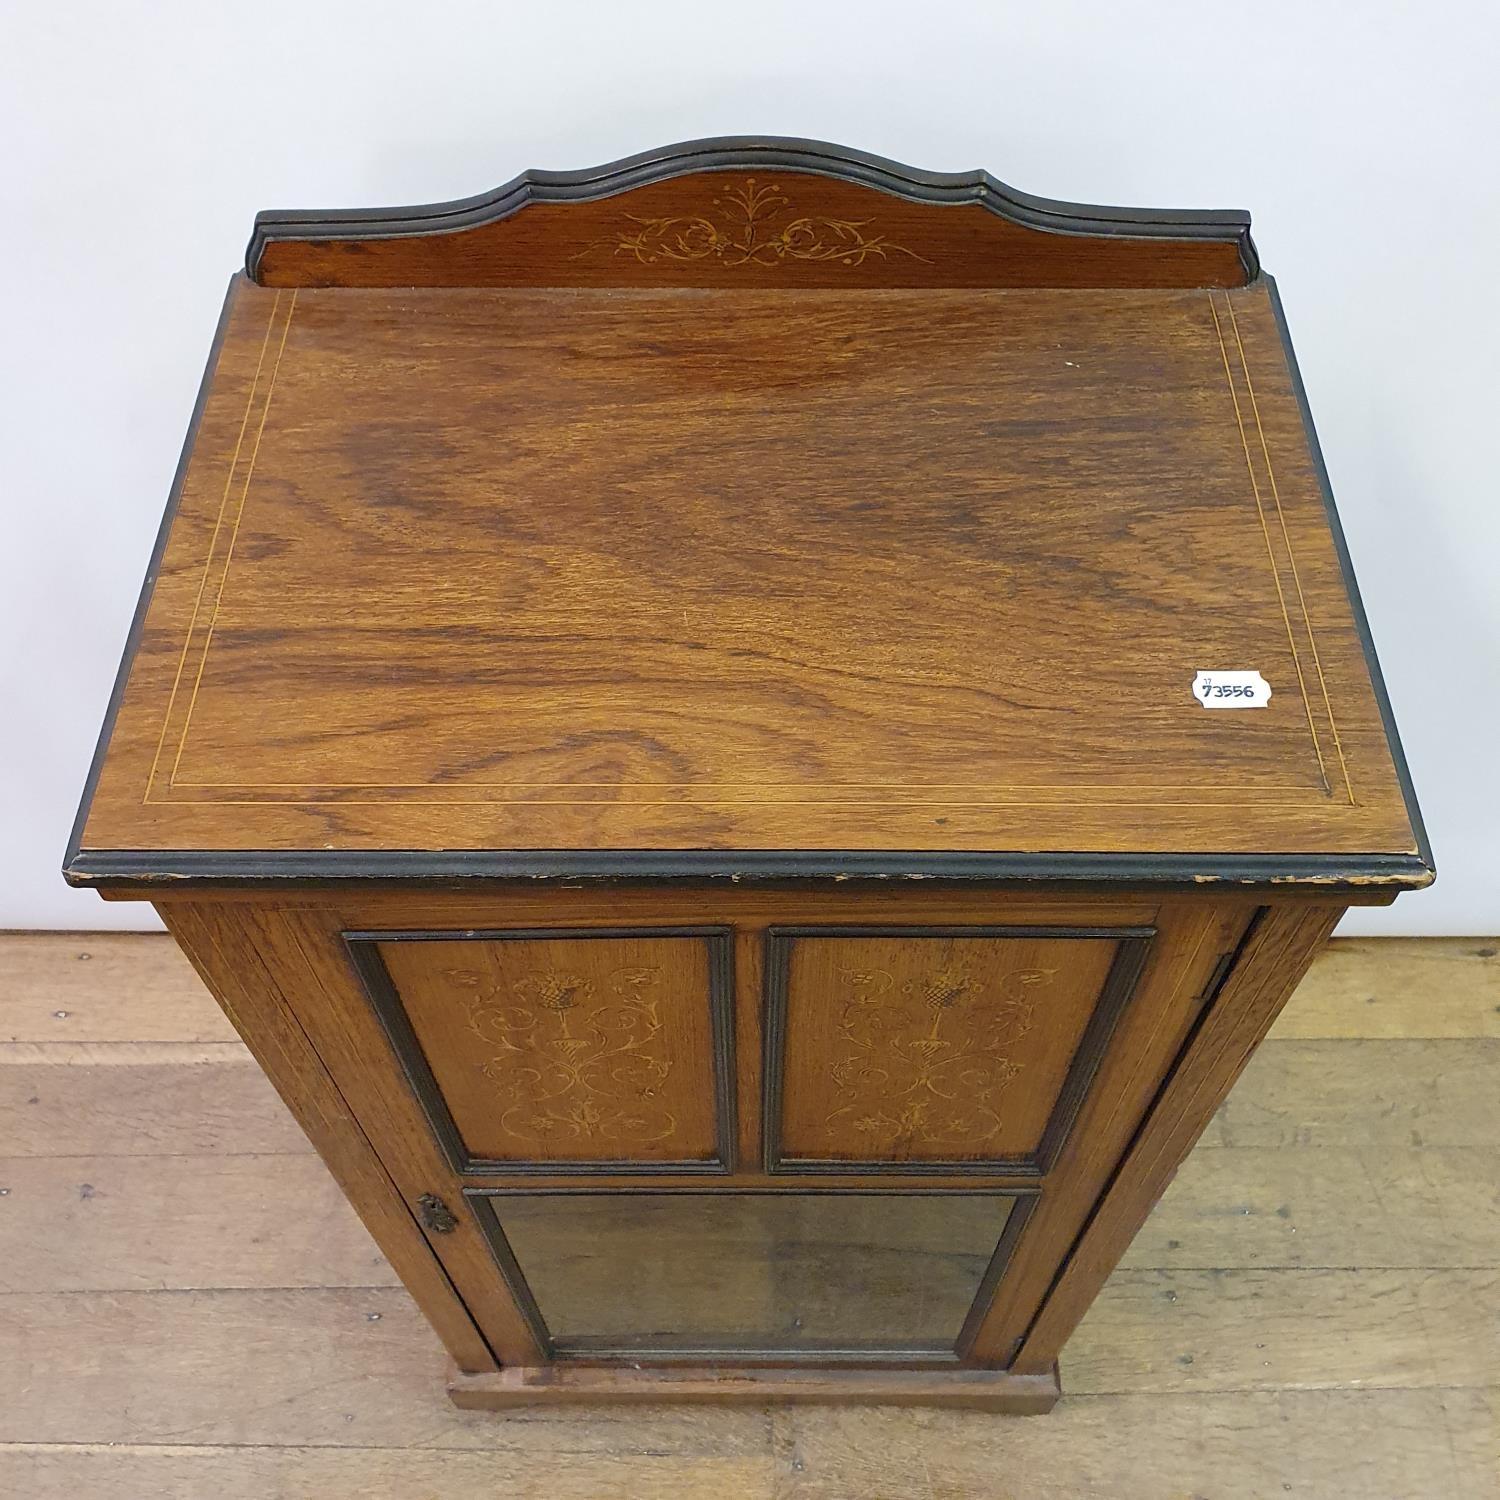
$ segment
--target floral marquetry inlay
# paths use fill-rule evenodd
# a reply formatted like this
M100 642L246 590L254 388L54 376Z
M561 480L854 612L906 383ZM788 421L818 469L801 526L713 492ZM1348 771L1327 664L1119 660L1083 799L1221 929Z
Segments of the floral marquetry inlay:
M874 221L802 214L775 182L761 183L751 177L742 183L726 183L701 213L651 217L625 214L615 235L585 247L573 260L600 253L631 256L642 264L714 260L729 268L751 265L772 266L786 261L825 262L854 267L873 257L904 256L927 264L926 259L874 229Z
M721 928L476 934L440 939L421 935L379 943L380 970L366 958L372 993L448 1157L464 1172L620 1172L631 1164L662 1171L716 1172L725 1170L734 1137L728 936Z
M901 981L883 969L841 971L845 989L836 1033L845 1045L829 1070L837 1091L825 1124L845 1124L860 1136L876 1137L898 1152L916 1143L954 1151L1001 1128L1002 1096L1024 1066L1011 1055L1015 1044L1033 1028L1035 992L1051 980L1052 970L1022 969L983 979L963 970L939 970Z
M1088 1039L1093 1018L1102 1014L1120 944L1110 934L1082 932L956 930L935 932L811 930L782 934L773 939L768 994L772 1128L765 1153L772 1170L813 1174L834 1169L1042 1173L1055 1152L1097 1051Z
M497 1090L499 1130L521 1143L604 1140L638 1148L668 1138L678 1124L659 1096L673 1066L657 1046L662 1030L660 968L621 967L597 979L561 969L534 970L500 983L476 971L450 970L447 978L463 993L470 1033L498 1049L477 1065Z

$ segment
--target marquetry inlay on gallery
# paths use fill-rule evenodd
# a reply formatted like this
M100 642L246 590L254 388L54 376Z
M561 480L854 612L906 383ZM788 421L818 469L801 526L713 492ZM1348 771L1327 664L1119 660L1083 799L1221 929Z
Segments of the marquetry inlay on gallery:
M1277 294L1239 212L1093 208L1020 194L985 173L931 173L819 143L750 137L670 147L588 171L533 171L476 198L412 209L261 213L226 301L65 871L108 898L152 901L293 1111L452 1356L448 1390L466 1408L612 1399L912 1402L1027 1413L1052 1406L1065 1341L1343 911L1428 884L1433 871Z

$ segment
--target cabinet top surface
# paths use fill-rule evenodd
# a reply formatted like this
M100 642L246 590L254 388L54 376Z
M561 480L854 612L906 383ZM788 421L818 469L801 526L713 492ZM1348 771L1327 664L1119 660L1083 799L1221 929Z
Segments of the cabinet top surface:
M76 879L250 870L347 874L523 871L528 850L643 872L682 857L720 874L754 870L747 853L805 857L810 874L893 854L890 872L1063 870L1067 859L1194 879L1259 864L1263 877L1423 883L1427 878L1268 283L1214 289L276 288L236 279L127 680L70 873ZM1273 690L1267 707L1207 709L1194 694L1196 674L1258 671Z

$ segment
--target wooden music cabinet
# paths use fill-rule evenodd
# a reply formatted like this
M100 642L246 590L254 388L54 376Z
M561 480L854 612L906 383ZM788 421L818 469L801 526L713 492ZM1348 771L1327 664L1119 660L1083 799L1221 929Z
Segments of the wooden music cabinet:
M65 872L112 899L150 899L245 1038L453 1356L452 1396L466 1407L605 1397L910 1401L1035 1413L1056 1400L1058 1352L1344 909L1428 884L1433 874L1272 282L1259 270L1245 215L1088 208L1023 196L984 174L936 175L816 143L764 138L696 142L580 173L530 173L479 199L398 211L263 214L229 296Z

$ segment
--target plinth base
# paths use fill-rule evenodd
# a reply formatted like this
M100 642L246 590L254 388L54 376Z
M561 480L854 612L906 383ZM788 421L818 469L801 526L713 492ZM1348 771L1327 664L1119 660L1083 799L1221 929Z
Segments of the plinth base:
M885 1404L930 1406L1032 1416L1050 1411L1061 1394L1056 1368L1036 1376L984 1370L858 1370L706 1366L682 1367L512 1366L497 1372L463 1373L450 1362L446 1389L454 1404L464 1409L491 1410L555 1403L662 1402Z

